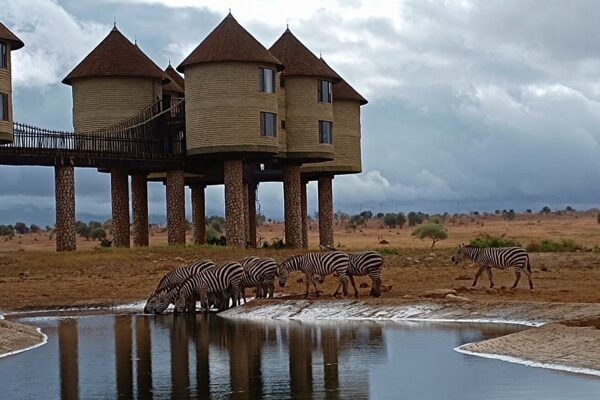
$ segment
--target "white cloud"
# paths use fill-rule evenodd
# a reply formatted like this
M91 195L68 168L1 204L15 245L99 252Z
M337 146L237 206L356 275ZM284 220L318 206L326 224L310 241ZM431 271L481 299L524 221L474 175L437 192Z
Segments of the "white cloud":
M37 87L55 84L61 80L85 55L91 51L108 32L108 27L93 21L80 21L75 17L66 12L64 8L54 1L44 0L22 0L16 1L0 0L0 8L4 22L8 22L11 30L25 42L25 47L13 54L13 77L15 86L33 86Z

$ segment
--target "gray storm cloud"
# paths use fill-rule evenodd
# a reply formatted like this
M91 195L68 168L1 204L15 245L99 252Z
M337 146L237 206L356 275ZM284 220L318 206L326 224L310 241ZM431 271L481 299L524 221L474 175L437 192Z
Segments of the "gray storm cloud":
M335 209L382 208L418 209L429 207L429 211L454 211L456 201L470 204L472 208L533 208L545 202L553 206L558 197L564 205L594 206L600 195L600 102L600 42L600 9L595 2L533 1L417 1L379 2L375 11L367 1L319 3L310 2L291 18L291 28L315 54L321 52L333 67L371 101L363 110L363 174L335 178ZM130 37L136 36L141 48L160 65L179 62L223 17L221 9L210 8L212 3L177 2L178 8L167 7L163 1L17 1L0 0L3 21L23 39L27 46L15 54L15 119L53 128L68 129L71 125L70 89L58 81L103 38L116 15L120 29ZM0 167L0 222L12 222L21 210L42 209L52 219L53 174L50 169ZM77 173L78 212L110 214L108 177L91 170ZM240 14L233 13L268 48L277 38L285 26L283 15L259 19L241 6ZM261 211L278 218L282 213L281 184L267 184L260 187ZM150 186L151 213L164 214L164 188L159 184ZM208 190L208 212L222 213L222 187ZM316 188L309 186L309 207L315 212Z

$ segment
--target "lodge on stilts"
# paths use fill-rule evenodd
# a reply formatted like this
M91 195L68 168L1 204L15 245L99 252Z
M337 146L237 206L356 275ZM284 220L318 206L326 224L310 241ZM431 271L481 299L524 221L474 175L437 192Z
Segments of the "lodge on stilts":
M319 244L333 247L333 180L336 175L362 172L360 107L368 102L322 59L314 55L288 28L268 50L237 22L230 13L175 69L170 65L163 71L138 46L127 39L115 26L103 41L62 80L72 87L74 132L51 131L14 122L12 108L11 53L25 45L0 21L0 164L53 166L55 170L56 200L56 247L58 251L76 250L74 171L76 167L94 168L111 175L112 229L114 245L119 247L148 246L148 181L162 181L166 187L168 244L186 244L185 185L192 189L193 243L205 243L205 188L210 185L225 184L226 245L238 247L256 247L256 193L260 182L283 182L286 245L295 248L308 247L308 226L306 184L318 180ZM132 220L129 211L130 176Z

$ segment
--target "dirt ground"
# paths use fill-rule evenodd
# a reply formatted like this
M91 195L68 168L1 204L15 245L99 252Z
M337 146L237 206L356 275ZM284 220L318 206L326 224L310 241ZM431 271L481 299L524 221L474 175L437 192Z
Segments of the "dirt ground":
M377 221L371 222L367 228L353 232L344 230L340 225L336 230L336 241L345 250L370 248L380 250L386 256L382 282L392 289L382 294L384 299L417 297L427 291L439 289L456 289L458 295L472 299L495 300L574 302L600 302L600 252L550 253L532 253L535 291L527 290L526 278L522 280L517 290L508 290L514 279L513 271L494 271L495 290L488 290L488 276L482 275L476 290L469 289L476 269L466 264L456 266L449 261L457 243L466 242L481 232L517 238L524 246L532 240L568 238L591 249L600 242L600 228L593 213L577 213L557 216L519 215L515 221L508 222L497 216L475 218L448 224L449 240L440 242L432 252L427 242L412 238L408 228L391 230L377 227ZM217 262L239 259L251 254L272 257L279 261L300 252L296 250L251 249L239 250L210 246L166 247L165 231L153 230L151 238L153 246L143 249L98 249L96 242L79 239L77 253L54 253L54 241L45 233L20 235L9 241L0 241L0 310L48 308L62 306L117 304L146 298L164 273L176 267L197 259L209 258ZM301 274L296 273L291 276L285 289L276 289L293 296L305 293ZM268 241L282 236L283 224L263 224L258 235ZM336 283L335 277L329 277L323 286L323 298L329 297ZM309 234L312 247L316 248L318 234L313 227ZM359 290L362 297L367 296L370 289L366 287ZM369 282L369 278L358 278L356 283ZM390 243L386 245L378 244L382 237Z

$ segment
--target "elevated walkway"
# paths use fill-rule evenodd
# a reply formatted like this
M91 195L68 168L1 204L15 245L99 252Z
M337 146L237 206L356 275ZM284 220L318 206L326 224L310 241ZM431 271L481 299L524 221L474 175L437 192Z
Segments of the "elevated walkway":
M20 165L51 166L68 163L76 167L90 167L103 169L122 168L134 170L159 171L182 167L186 152L185 143L185 107L184 100L176 100L164 107L161 101L157 101L133 117L97 131L79 133L49 130L14 122L14 139L12 143L0 145L0 165Z

